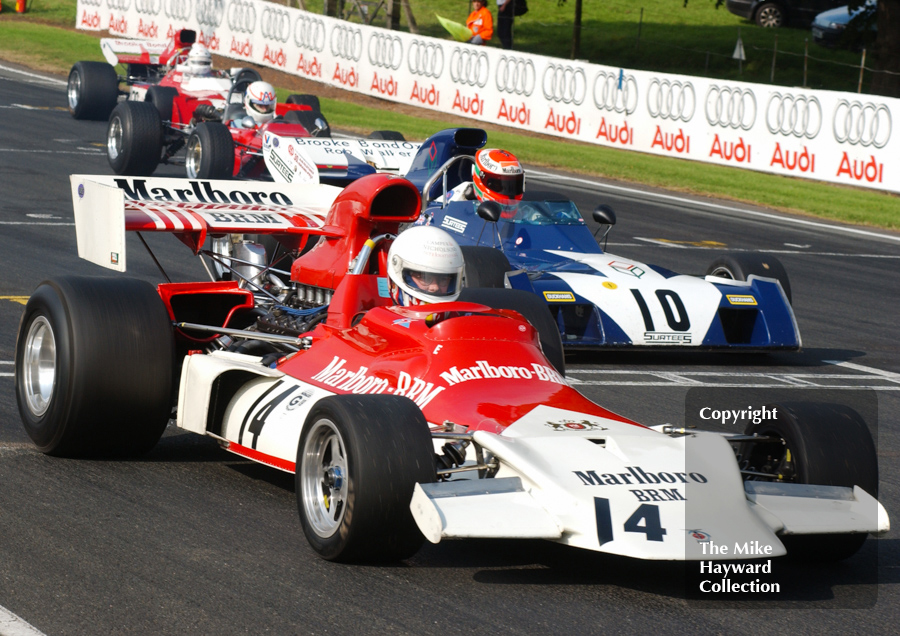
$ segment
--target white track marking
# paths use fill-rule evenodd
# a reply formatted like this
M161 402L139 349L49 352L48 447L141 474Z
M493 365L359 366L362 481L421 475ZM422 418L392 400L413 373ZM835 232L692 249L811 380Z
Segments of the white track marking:
M6 71L37 79L47 83L59 86L67 86L67 81L34 73L24 71L0 64L0 70Z
M681 205L706 208L716 210L725 211L736 214L777 220L787 223L812 227L838 232L855 234L883 239L891 241L900 242L900 235L885 234L856 228L851 226L842 226L776 214L718 204L671 195L663 194L632 188L602 183L585 179L543 172L529 168L528 173L530 178L535 177L553 181L566 181L594 187L600 190L613 191L671 202Z
M40 222L36 221L22 222L4 221L0 221L0 225L18 225L41 226L74 226L76 223L66 222Z
M878 258L893 259L900 259L900 254L869 254L849 253L827 252L814 252L806 250L792 250L766 249L762 250L752 249L732 248L727 248L729 252L742 252L755 253L760 252L768 254L800 254L810 256L843 257ZM669 248L689 249L711 251L722 251L724 248L720 246L712 246L692 245L676 243L663 239L656 239L644 237L634 237L635 240L643 242L640 244L651 244Z
M38 630L22 619L0 606L0 636L45 636L44 633Z
M881 376L891 381L900 382L900 374L893 372L870 367L849 362L834 361L828 360L824 360L825 363L850 369L858 370L864 372L876 375Z

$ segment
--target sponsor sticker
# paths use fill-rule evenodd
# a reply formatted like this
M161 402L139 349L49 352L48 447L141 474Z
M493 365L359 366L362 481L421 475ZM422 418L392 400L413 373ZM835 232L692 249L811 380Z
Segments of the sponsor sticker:
M640 278L646 273L643 269L633 264L617 261L613 261L609 263L610 267L620 273L633 276Z
M467 222L446 215L442 220L441 227L457 233L464 233L467 226Z
M756 299L752 296L746 295L725 295L730 304L734 305L751 306L755 306L758 304Z
M598 423L585 420L562 420L557 422L550 421L546 422L546 426L551 428L555 431L580 431L603 430L609 430Z
M573 292L566 292L544 291L543 294L547 302L575 302L575 298Z
M610 281L602 282L602 286L608 289L613 290L617 289L617 287L618 287L616 283Z
M113 265L117 265L119 262L119 257L118 253L112 252L111 251L110 258L110 263Z

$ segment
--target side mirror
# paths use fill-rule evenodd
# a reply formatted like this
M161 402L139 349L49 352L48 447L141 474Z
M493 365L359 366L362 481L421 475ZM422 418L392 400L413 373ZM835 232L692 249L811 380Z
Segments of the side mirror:
M315 128L311 136L318 136L318 134L326 130L328 126L327 122L321 117L317 117L314 122Z
M486 221L497 223L501 217L502 209L498 203L494 201L483 201L477 206L476 211L477 215Z
M616 215L614 211L609 205L601 204L596 207L592 215L594 221L602 225L616 225Z

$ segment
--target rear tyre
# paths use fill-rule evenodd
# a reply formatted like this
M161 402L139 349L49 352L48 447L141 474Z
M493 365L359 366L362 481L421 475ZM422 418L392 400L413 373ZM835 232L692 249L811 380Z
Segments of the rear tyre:
M74 64L69 74L67 86L67 98L69 111L75 119L86 120L107 120L116 105L118 98L118 77L114 67L107 63L101 62L80 61Z
M783 475L783 480L793 483L852 487L858 485L875 498L878 492L878 471L875 445L866 423L856 411L844 405L821 403L786 402L770 406L777 409L777 418L750 425L744 433L780 438L783 443L743 443L739 449L741 468L751 471ZM781 537L790 558L807 561L837 561L850 557L860 549L867 537L866 533L848 534L790 535Z
M497 309L510 309L519 312L538 332L543 353L558 372L565 377L565 358L559 329L546 303L535 294L520 290L509 289L464 287L461 291L458 301L476 303Z
M464 287L505 288L505 274L513 269L504 253L497 249L478 246L460 246L464 257Z
M757 11L755 17L755 21L758 26L765 28L777 28L783 26L785 21L785 15L781 6L774 2L765 2Z
M148 176L154 172L160 161L162 146L162 124L158 109L151 103L125 101L115 107L109 119L107 134L107 152L109 164L117 175Z
M149 87L145 95L145 102L149 102L155 106L159 112L161 121L170 122L172 119L174 98L178 95L178 91L174 87L154 85Z
M204 122L197 125L188 140L185 163L187 178L216 179L231 179L234 172L234 142L227 126L218 122Z
M314 95L304 94L299 95L297 94L293 94L286 99L286 103L289 104L302 105L311 107L313 112L317 113L321 113L320 103L318 97Z
M312 548L324 559L343 562L362 561L391 561L407 558L418 550L424 540L409 509L415 483L432 483L435 478L434 451L428 424L416 404L405 397L381 395L339 395L321 399L311 411L303 427L297 453L295 484L301 525Z
M21 319L16 347L16 397L24 428L40 451L55 456L142 455L156 444L167 425L171 412L173 394L174 336L167 311L151 284L133 279L67 277L41 283L30 298Z
M406 141L404 136L399 131L383 130L372 131L368 136L368 139L377 140L402 141Z
M739 281L746 281L750 275L777 279L781 284L789 303L793 302L790 282L783 264L776 258L770 255L750 253L736 253L721 256L715 259L708 268L706 274Z

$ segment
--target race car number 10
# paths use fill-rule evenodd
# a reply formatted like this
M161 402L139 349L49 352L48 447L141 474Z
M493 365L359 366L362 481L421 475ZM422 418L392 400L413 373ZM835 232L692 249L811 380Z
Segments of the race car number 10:
M669 327L674 331L688 331L690 327L690 322L683 302L675 291L659 289L655 293L662 308ZM640 291L636 289L630 289L640 309L645 325L646 331L651 332L655 331L654 323L647 304Z

